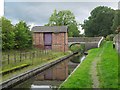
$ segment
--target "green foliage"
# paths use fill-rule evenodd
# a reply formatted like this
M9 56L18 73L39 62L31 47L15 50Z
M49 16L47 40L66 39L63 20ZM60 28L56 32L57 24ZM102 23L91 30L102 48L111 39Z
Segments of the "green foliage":
M2 48L3 50L18 49L24 49L27 48L25 49L30 48L32 47L32 33L29 28L25 22L21 21L17 24L15 26L10 23L12 22L4 17L2 17L0 21L2 21L2 34L0 34L0 37L2 37Z
M78 44L73 44L73 45L69 47L72 52L74 52L78 51L82 53L83 53L85 49L85 45L81 44L82 45Z
M11 21L3 17L2 18L2 46L3 50L8 50L6 49L10 50L8 49L13 49L15 44L14 37L15 37L14 28L14 27L11 23Z
M29 28L25 22L24 21L20 21L19 23L15 25L15 40L16 44L15 42L15 48L18 49L23 49L28 48L32 46L32 34Z
M100 60L97 65L97 70L98 74L97 75L99 79L100 87L98 88L118 88L118 54L116 50L112 48L112 42L110 41L106 41L108 42L105 42L103 46L99 48L89 50L88 53L89 53L85 60L84 60L72 75L60 86L60 90L64 90L66 88L92 88L93 82L91 81L93 81L90 73L91 71L91 66L93 61L97 60L101 59Z
M111 27L113 23L112 21L114 17L114 10L105 6L98 6L100 7L96 7L96 8L92 10L90 14L92 15L90 16L89 16L88 20L86 20L85 19L84 24L81 25L82 27L85 31L85 35L88 36L106 36L113 33L113 30L112 32Z
M107 44L103 46L105 47L104 51L101 56L101 60L99 64L98 62L99 79L100 81L100 88L118 88L118 64L119 66L118 62L119 58L118 60L118 55L117 50L113 49L112 46L113 43L109 41L110 42L105 43Z
M96 53L99 53L98 52L98 50L94 49L93 50L89 50L89 54L86 58L80 65L77 69L67 80L68 81L66 81L61 85L60 90L64 90L64 88L92 88L92 81L91 77L89 73L91 68L91 66L93 59L96 55ZM94 52L96 52L95 54Z
M16 64L12 58L15 57L13 55L14 53L19 54L20 53L15 51L16 52L11 51L13 52L9 52L10 54L11 61L10 59L10 64L7 65L3 65L2 70L3 71L5 71L14 67L20 66L24 64L30 64L30 66L19 70L17 70L14 72L12 72L8 74L3 76L2 79L4 81L5 81L17 75L19 75L32 69L34 69L43 65L44 64L52 62L61 58L62 57L66 56L70 54L69 52L63 53L64 52L49 51L47 52L49 53L45 53L45 51L41 50L43 51L41 51L37 49L37 51L40 51L37 53L36 53L35 57L31 59L30 56L31 58L31 54L29 53L27 55L27 59L23 60L21 60L21 63L19 59L21 57L17 57L19 58L15 60L17 61ZM34 52L34 50L31 50L28 52ZM7 61L8 60L3 59L3 62L5 60L6 63ZM9 53L7 52L3 52L5 55L5 53L7 54ZM37 54L39 53L39 55Z
M75 19L75 18L74 14L70 11L68 10L64 10L57 12L57 10L54 10L53 14L50 16L48 24L44 25L47 26L68 26L68 31L69 29L68 34L68 36L71 37L78 37L80 32L78 29L78 25Z
M116 36L113 34L109 34L111 35L107 35L106 40L109 41L113 41L113 38Z
M81 55L79 54L75 56L71 59L70 60L71 62L76 63L80 63L80 59L77 58L81 58Z
M3 73L0 74L4 74L3 75L13 71L21 69L30 65L31 64L20 64L22 65L11 68L7 69L1 72Z
M113 21L113 25L112 25L111 29L113 32L114 34L116 32L117 28L120 24L120 10L116 10L115 13Z

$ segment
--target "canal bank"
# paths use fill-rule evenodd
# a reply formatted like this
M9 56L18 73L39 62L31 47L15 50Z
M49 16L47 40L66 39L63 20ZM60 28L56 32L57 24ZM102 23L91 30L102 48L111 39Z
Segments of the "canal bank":
M60 89L61 90L73 88L78 88L76 89L83 88L94 88L94 85L97 83L97 88L112 88L117 89L118 87L118 53L114 48L113 50L112 43L111 41L107 41L107 42L105 41L103 45L99 48L89 50L88 53L87 57L86 58L81 64L75 71L75 72L71 74L71 75L65 82L61 84ZM99 86L98 83L96 82L96 78L98 82L99 80ZM97 69L94 69L95 68Z
M56 64L40 73L39 73L33 77L32 77L29 79L21 83L13 88L14 89L18 88L17 89L21 88L19 89L24 89L25 87L25 90L36 90L37 87L37 90L44 90L44 88L48 90L57 90L60 84L62 84L66 79L75 69L80 63L81 62L76 62L78 63L73 62L74 59L75 61L79 59L79 61L81 61L81 58L79 54L76 54L71 57L67 58L67 59L62 61L62 62Z
M21 74L20 75L15 77L3 82L1 85L2 85L2 88L6 88L15 86L17 84L30 78L33 76L34 76L39 73L52 66L60 62L65 60L70 57L78 53L76 51L75 53L71 53L71 54L61 58L57 60L46 64L36 68L25 73Z

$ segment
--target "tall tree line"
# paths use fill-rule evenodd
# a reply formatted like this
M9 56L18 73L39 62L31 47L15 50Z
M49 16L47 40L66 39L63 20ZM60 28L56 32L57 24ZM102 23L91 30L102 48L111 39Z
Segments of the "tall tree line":
M95 8L91 11L90 15L87 20L84 20L84 23L81 25L82 27L85 31L85 36L103 36L107 37L106 36L111 34L115 34L116 32L117 27L120 25L120 10L114 10L106 6L99 6Z
M3 50L18 49L27 49L32 47L32 32L30 30L29 26L23 21L19 21L16 25L12 25L11 21L5 18L6 17L1 17L2 25L2 48Z

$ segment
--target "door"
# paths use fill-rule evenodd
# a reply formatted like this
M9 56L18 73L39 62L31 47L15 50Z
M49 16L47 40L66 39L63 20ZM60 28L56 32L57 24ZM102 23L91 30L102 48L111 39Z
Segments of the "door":
M45 49L52 49L52 33L44 33L44 43Z

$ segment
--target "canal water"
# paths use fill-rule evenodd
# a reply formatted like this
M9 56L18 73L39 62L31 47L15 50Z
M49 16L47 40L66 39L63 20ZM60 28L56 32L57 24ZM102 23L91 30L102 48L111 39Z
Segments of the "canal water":
M46 89L44 90L48 89L46 90L57 90L57 88L58 88L60 84L62 84L65 80L73 71L80 63L84 60L85 56L84 56L77 55L73 56L69 58L66 60L62 61L59 63L40 73L29 79L25 81L24 81L18 85L12 88L15 88L13 89L19 88L27 90L43 90L44 87Z

